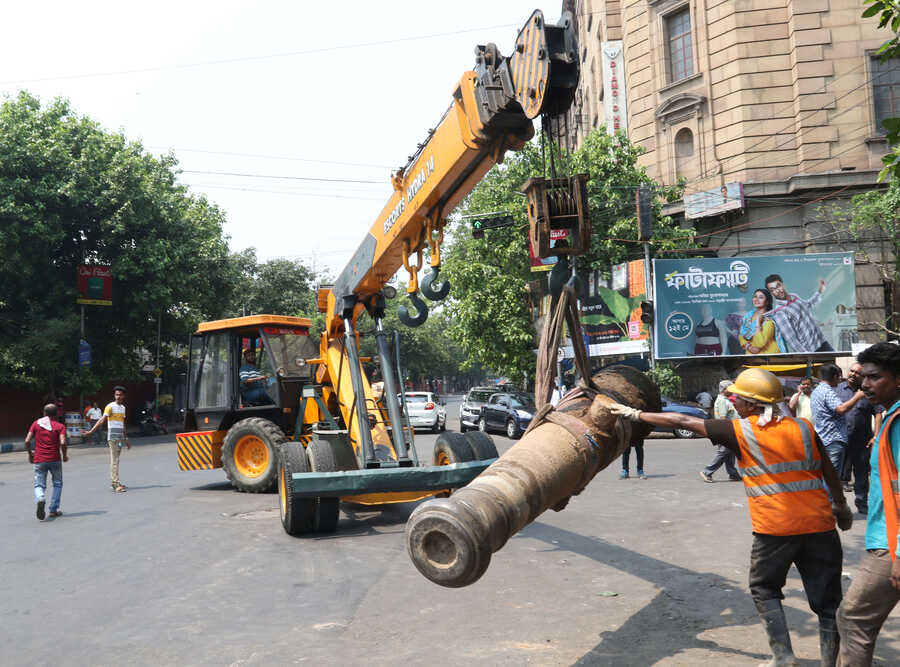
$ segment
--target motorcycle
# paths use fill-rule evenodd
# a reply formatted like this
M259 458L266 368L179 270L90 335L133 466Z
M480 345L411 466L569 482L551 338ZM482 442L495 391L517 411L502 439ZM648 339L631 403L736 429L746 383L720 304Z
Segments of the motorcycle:
M148 409L141 410L141 416L139 424L141 436L168 434L167 426L161 419L159 415Z

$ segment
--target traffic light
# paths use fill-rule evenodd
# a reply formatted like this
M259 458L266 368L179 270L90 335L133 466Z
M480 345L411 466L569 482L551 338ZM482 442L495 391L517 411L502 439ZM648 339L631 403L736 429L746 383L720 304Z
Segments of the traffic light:
M642 301L640 306L641 310L640 320L647 325L652 325L654 317L653 308L653 303L649 301Z
M472 237L476 239L484 239L484 221L475 218L472 222Z
M472 236L476 239L484 239L485 230L511 226L514 224L514 216L503 213L493 213L491 214L485 214L480 217L472 219Z

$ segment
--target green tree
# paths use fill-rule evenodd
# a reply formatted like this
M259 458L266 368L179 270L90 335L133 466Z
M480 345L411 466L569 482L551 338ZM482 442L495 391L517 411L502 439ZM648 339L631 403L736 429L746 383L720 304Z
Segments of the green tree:
M57 100L43 107L36 98L24 92L0 106L0 248L0 376L5 383L26 388L58 392L96 389L104 379L137 377L141 350L155 350L157 324L162 317L163 330L177 340L199 320L222 315L231 299L229 261L222 212L201 197L192 196L175 181L177 164L172 156L153 157L121 134L106 132L93 120L76 115L65 101ZM86 338L93 346L94 366L90 372L78 372L79 315L76 303L76 265L83 263L110 264L114 280L113 307L86 306Z
M500 211L512 213L517 224L511 227L489 230L482 240L471 239L469 222L456 223L450 232L451 245L443 270L452 283L451 299L447 306L450 334L467 353L467 363L478 363L518 381L524 373L533 378L535 363L535 333L526 284L546 275L531 273L528 253L526 203L519 193L524 181L544 171L541 144L531 143L521 151L508 156L503 164L495 166L462 203L458 211L464 215ZM655 191L654 206L657 214L652 245L660 252L693 247L691 231L679 229L669 217L659 217L662 201L679 199L682 187L662 187L654 183L636 162L643 149L628 142L624 135L611 136L595 131L586 137L582 145L568 160L571 173L589 173L588 198L592 229L590 254L578 260L579 265L607 272L612 264L641 256L641 246L636 241L635 188L643 184L650 185Z
M250 248L232 255L231 259L234 269L239 276L231 309L233 315L269 314L310 317L316 312L316 298L315 285L317 277L312 270L299 260L273 259L261 264L257 262L255 248Z

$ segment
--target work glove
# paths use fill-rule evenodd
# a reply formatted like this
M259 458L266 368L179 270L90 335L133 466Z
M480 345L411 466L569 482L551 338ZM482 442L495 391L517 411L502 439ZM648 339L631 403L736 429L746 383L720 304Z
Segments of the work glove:
M613 403L609 407L610 412L615 415L623 417L637 423L640 417L641 411L635 408L625 405L617 403Z
M852 527L853 519L852 512L846 502L839 507L833 503L832 506L832 511L836 519L838 527L843 531L847 531Z

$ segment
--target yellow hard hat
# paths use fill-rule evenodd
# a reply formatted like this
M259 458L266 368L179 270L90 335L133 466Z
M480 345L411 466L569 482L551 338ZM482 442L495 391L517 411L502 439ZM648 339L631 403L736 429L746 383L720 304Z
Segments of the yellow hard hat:
M740 373L734 383L729 386L726 391L748 399L765 403L777 403L783 400L783 388L777 377L769 371L759 368L750 368Z

